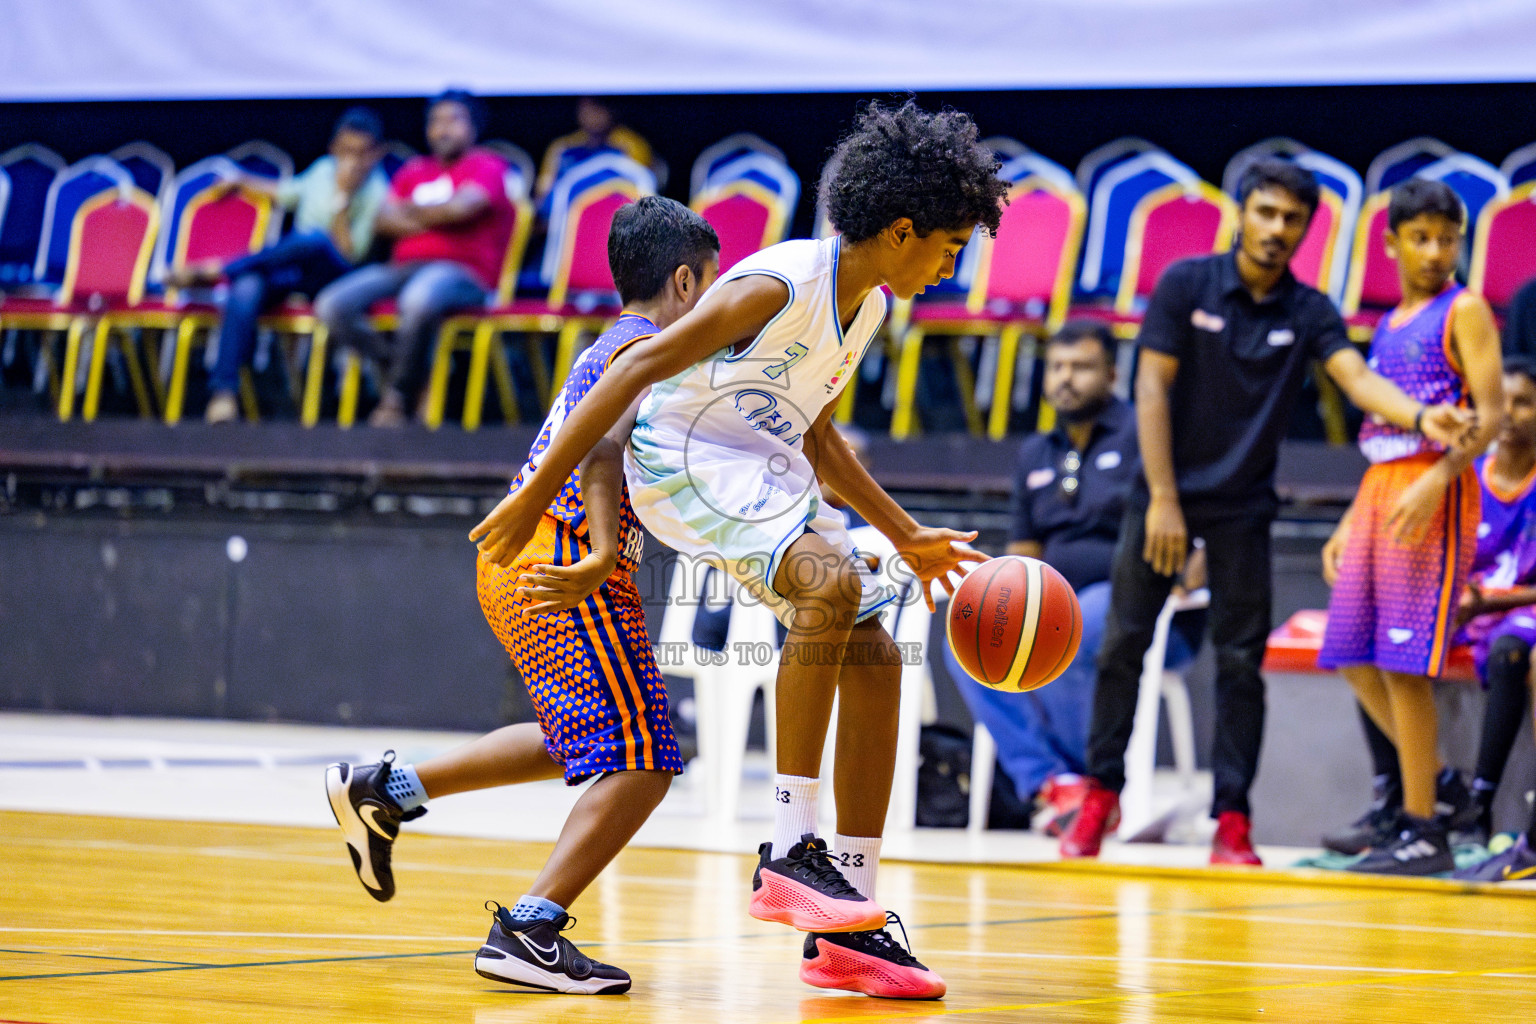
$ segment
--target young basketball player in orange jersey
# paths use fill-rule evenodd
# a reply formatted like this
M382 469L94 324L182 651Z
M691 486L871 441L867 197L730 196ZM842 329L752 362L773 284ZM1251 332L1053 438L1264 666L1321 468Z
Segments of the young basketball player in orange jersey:
M1403 302L1380 321L1371 344L1371 367L1425 405L1471 403L1480 416L1460 447L1447 450L1419 434L1370 418L1363 425L1358 443L1371 463L1352 506L1324 554L1338 565L1319 665L1341 670L1374 722L1397 746L1404 789L1403 813L1395 839L1369 852L1351 870L1423 876L1455 868L1444 825L1434 819L1435 785L1439 769L1433 680L1444 671L1457 609L1476 549L1481 489L1471 465L1498 431L1503 405L1499 338L1488 302L1452 280L1462 244L1464 209L1457 195L1442 182L1412 178L1393 189L1385 245L1398 264Z
M746 258L723 275L690 316L624 352L568 418L536 473L471 532L485 558L500 564L518 557L559 483L648 386L626 454L626 481L646 529L680 553L727 570L788 627L776 683L777 741L773 839L760 847L750 905L752 915L806 931L799 977L808 984L894 998L937 998L946 991L942 979L894 941L875 895L876 869L894 768L901 660L876 615L896 597L873 582L847 536L844 519L823 500L822 480L890 540L925 587L935 579L952 591L947 575L985 558L966 545L976 534L920 526L870 477L831 423L832 412L887 312L883 286L905 299L952 275L956 258L978 224L996 230L1006 186L996 175L998 164L968 116L950 110L931 115L910 102L899 109L870 103L836 151L825 194L837 237L785 242ZM839 709L834 777L838 826L831 850L815 833L820 766L834 695Z
M361 882L374 898L385 902L395 893L389 855L401 822L425 813L427 798L560 776L572 785L597 777L574 807L545 866L527 893L510 908L497 906L489 938L476 957L477 974L531 989L582 994L622 994L631 984L624 970L591 961L560 933L572 921L566 910L631 838L661 800L683 765L670 724L665 687L645 632L644 612L632 576L640 557L641 530L622 480L620 437L596 446L575 472L568 471L536 521L532 541L504 566L477 557L477 587L482 609L528 686L539 722L510 726L418 765L394 766L391 751L379 764L330 766L326 789ZM692 308L718 274L719 239L706 221L673 200L649 196L616 212L609 239L609 260L626 311L576 362L511 490L524 486L564 424L567 415L621 353L679 319Z

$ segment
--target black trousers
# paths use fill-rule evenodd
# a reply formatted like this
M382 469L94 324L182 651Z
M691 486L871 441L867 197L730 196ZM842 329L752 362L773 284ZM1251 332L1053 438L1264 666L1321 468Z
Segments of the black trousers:
M1260 672L1270 625L1272 597L1270 535L1272 512L1185 509L1189 536L1205 540L1211 598L1209 621L1216 662L1213 816L1229 810L1249 814L1248 794L1257 768L1265 715L1264 681ZM1118 793L1125 785L1124 755L1132 732L1143 659L1152 639L1155 623L1175 580L1158 574L1141 558L1145 539L1145 505L1133 500L1128 507L1114 556L1110 611L1097 663L1098 670L1088 748L1088 774Z

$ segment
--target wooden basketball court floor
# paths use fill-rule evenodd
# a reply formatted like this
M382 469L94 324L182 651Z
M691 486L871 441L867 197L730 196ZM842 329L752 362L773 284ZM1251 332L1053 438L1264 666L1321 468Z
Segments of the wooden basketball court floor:
M462 1022L466 1024L707 1022L1018 1021L1083 1022L1472 1022L1515 1020L1536 1010L1536 888L1463 887L1444 881L1381 882L1322 872L1194 868L1203 850L1142 853L1141 864L984 863L1011 859L1014 848L927 830L892 838L887 849L926 852L925 863L894 858L881 866L879 898L903 916L915 952L950 983L942 1003L905 1003L821 992L797 981L798 934L746 916L751 857L701 849L687 805L657 821L646 846L625 852L575 907L573 937L588 953L629 970L636 984L626 997L572 997L524 993L477 977L471 961L491 922L483 901L513 902L549 853L547 842L498 839L408 831L396 848L397 898L379 905L362 892L334 827L316 827L325 812L313 764L296 770L290 792L281 770L227 768L126 772L5 766L12 751L58 751L67 731L92 750L126 750L120 727L46 724L0 715L0 808L0 835L0 1024L78 1022ZM240 824L242 806L274 821L255 792L265 777L283 802L314 791L291 824ZM751 849L739 836L723 848Z

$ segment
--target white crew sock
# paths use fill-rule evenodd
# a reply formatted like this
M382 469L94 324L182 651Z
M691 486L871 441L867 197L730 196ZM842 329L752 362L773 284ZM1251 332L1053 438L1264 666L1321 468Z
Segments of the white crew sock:
M771 859L780 859L787 855L792 846L800 842L803 835L816 833L820 779L778 774L775 776L774 809L774 826Z
M835 834L833 840L833 859L846 879L868 900L876 902L876 877L882 837L853 837Z

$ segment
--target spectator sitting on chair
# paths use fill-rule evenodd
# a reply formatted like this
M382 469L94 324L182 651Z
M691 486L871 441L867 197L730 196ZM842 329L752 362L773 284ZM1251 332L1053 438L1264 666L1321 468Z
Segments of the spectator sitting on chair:
M548 216L547 199L561 173L583 160L602 152L616 152L628 157L642 166L656 170L652 149L649 143L632 129L616 123L613 112L606 104L595 98L585 97L578 101L576 112L578 130L554 140L545 151L535 186L535 193L541 216Z
M1023 695L988 689L965 674L947 643L943 648L949 673L973 715L995 738L1000 766L1026 806L1033 800L1041 809L1036 821L1053 836L1077 809L1085 792L1085 752L1094 681L1094 664L1109 604L1111 559L1138 460L1134 413L1115 394L1117 342L1106 325L1091 321L1073 321L1048 341L1045 352L1044 396L1057 412L1056 429L1027 437L1019 449L1013 493L1013 521L1007 553L1043 559L1059 571L1078 594L1084 629L1077 655L1064 673L1048 686ZM1180 614L1170 635L1168 663L1175 668L1191 659L1203 632L1204 612Z
M498 279L512 225L512 214L505 187L506 164L494 154L474 147L482 121L479 100L464 91L450 90L429 101L426 134L431 154L410 159L395 175L376 222L377 232L396 239L391 262L355 270L323 290L316 300L316 312L338 343L388 364L381 399L369 420L370 426L391 427L405 424L423 391L437 330L447 314L483 305ZM394 347L387 349L367 320L371 305L397 295L399 308Z
M1421 403L1372 370L1349 341L1341 317L1325 295L1297 281L1288 266L1320 201L1314 174L1285 160L1266 158L1252 163L1240 182L1240 233L1232 251L1175 262L1159 279L1140 328L1135 408L1141 465L1127 506L1111 569L1112 595L1098 662L1088 756L1089 793L1060 846L1063 857L1094 857L1118 810L1143 661L1161 610L1188 557L1192 536L1203 536L1211 592L1211 635L1217 661L1213 816L1217 818L1212 863L1258 865L1251 837L1249 795L1262 743L1265 703L1261 666L1271 622L1270 526L1279 507L1273 484L1279 449L1303 384L1316 360L1357 406L1406 432L1421 430L1435 441L1453 445L1472 424L1472 415L1449 405Z
M389 184L377 166L382 150L382 125L375 111L357 106L343 113L333 131L328 155L317 160L307 171L280 185L262 177L243 175L240 186L272 195L278 205L294 211L292 232L278 243L230 262L206 261L170 271L166 283L179 288L212 283L225 276L230 282L209 379L210 398L204 415L208 423L238 420L239 375L255 350L258 317L294 294L313 296L366 257L374 237L374 223Z

